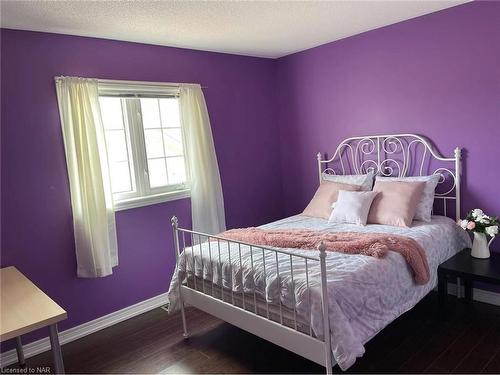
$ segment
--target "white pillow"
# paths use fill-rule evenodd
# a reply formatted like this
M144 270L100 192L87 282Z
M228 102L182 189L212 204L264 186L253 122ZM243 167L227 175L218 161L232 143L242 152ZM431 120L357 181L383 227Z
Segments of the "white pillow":
M434 174L429 176L422 176L400 177L391 177L377 176L375 180L386 181L391 181L416 182L418 181L426 183L423 192L419 201L417 205L414 220L418 220L428 222L432 221L431 220L432 209L433 207L435 190L441 176L438 174Z
M368 191L372 190L374 176L374 172L370 172L366 174L356 175L335 175L324 173L322 175L323 179L329 181L353 185L361 186L361 191Z
M350 191L340 190L338 194L338 200L332 205L333 209L329 219L329 223L351 223L359 225L366 225L368 214L373 201L378 192L368 191Z

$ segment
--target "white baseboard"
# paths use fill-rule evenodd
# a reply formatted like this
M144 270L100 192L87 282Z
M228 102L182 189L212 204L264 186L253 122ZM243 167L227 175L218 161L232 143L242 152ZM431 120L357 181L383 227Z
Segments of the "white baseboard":
M494 305L500 306L500 293L493 292L481 289L473 288L473 300ZM448 286L448 294L452 295L457 296L457 285L449 283ZM460 287L460 295L464 297L464 288L462 284Z
M113 325L156 308L166 304L167 300L167 293L162 294L154 297L109 314L96 319L60 332L59 334L60 344L68 343ZM45 351L50 350L50 342L48 337L23 345L24 354L26 358L34 356ZM15 348L0 354L0 369L11 364L17 362L17 354Z

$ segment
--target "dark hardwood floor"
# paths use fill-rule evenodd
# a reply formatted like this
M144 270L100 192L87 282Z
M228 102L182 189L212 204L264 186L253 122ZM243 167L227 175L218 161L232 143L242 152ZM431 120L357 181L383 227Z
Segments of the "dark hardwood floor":
M187 340L182 339L180 318L177 314L170 317L162 308L154 310L63 346L64 361L67 373L323 373L324 368L191 307L188 312L191 337ZM436 317L437 295L432 292L414 308L391 324L366 345L366 354L347 372L364 373L391 373L395 372L416 373L500 373L500 307L475 302L470 308L461 300L449 296L447 317L441 321ZM30 368L51 365L51 356L48 352L26 360ZM334 372L342 372L336 366Z

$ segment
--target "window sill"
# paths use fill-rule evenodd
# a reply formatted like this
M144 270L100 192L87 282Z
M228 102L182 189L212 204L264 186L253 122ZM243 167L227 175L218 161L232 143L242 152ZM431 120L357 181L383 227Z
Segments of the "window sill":
M135 208L147 206L165 202L188 198L190 197L190 192L189 188L184 190L181 190L153 195L146 196L128 199L119 201L114 203L114 211L120 211Z

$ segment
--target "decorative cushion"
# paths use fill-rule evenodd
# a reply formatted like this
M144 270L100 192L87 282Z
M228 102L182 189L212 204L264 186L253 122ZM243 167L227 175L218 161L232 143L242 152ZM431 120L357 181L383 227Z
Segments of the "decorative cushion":
M413 182L393 181L389 182L376 180L373 192L380 192L374 199L368 217L368 223L382 224L394 226L409 227L414 217L417 205L421 197L425 186L425 182Z
M373 185L374 173L370 172L366 174L354 175L334 175L323 173L322 176L323 180L341 183L361 186L360 191L371 191Z
M356 191L360 190L360 186L327 181L323 181L318 188L313 198L303 212L303 215L308 216L328 219L332 210L332 204L337 201L339 190Z
M339 190L337 202L333 204L333 209L329 219L329 223L351 223L359 225L366 225L368 214L374 198L379 193L372 191L351 191Z
M425 182L425 186L421 198L418 203L416 209L414 220L418 220L427 222L431 221L432 210L434 202L434 198L435 190L441 176L438 174L432 174L434 175L424 176L400 177L387 177L377 176L375 180L386 181L403 181L410 182L421 181Z

